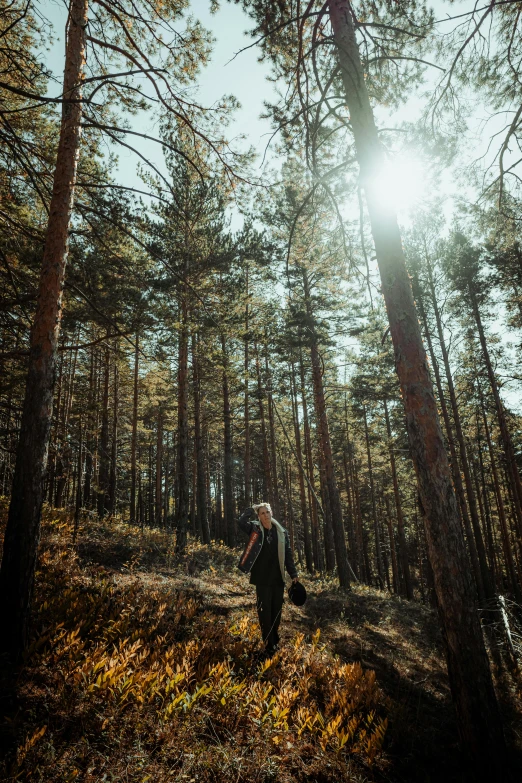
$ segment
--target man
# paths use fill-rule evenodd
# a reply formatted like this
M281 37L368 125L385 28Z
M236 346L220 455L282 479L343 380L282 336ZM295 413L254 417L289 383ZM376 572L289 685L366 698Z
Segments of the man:
M272 515L270 504L264 502L244 511L238 522L240 528L250 537L237 567L245 573L250 573L250 583L256 586L257 610L264 644L266 657L272 657L277 648L279 640L278 631L283 603L285 567L293 581L297 582L298 577L291 550L287 531ZM258 519L250 521L257 514Z

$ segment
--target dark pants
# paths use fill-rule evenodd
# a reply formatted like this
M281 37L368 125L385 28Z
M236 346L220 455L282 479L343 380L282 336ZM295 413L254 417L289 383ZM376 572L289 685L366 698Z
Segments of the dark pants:
M273 585L257 585L256 588L258 616L264 642L267 649L273 648L278 644L279 640L278 628L280 623L284 592L284 585L280 584Z

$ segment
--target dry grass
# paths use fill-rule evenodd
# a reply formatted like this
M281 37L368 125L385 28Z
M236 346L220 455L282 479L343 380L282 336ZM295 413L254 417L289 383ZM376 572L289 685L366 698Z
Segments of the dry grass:
M11 708L3 738L7 751L3 774L6 779L54 781L226 781L361 781L385 763L381 749L387 726L385 702L372 672L355 663L343 663L321 640L320 630L307 640L299 631L270 662L258 662L259 635L252 607L242 607L228 616L218 602L213 608L198 585L212 595L212 582L220 583L230 567L230 554L221 547L193 546L185 564L175 577L170 576L166 534L152 532L143 536L115 522L94 527L72 548L70 524L64 514L47 515L37 580L35 636L11 694ZM92 559L104 549L104 540L119 569L111 570ZM145 559L148 568L157 556L164 572L139 571Z
M302 610L285 603L282 627L282 649L271 662L261 664L253 589L236 567L238 553L218 544L206 547L193 542L183 563L173 564L172 536L164 531L138 531L116 521L85 520L75 547L67 514L46 511L35 602L34 641L19 675L4 680L5 721L0 741L6 757L0 779L101 782L226 781L257 783L264 781L326 783L366 781L462 781L465 776L436 617L431 609L360 585L345 594L329 579L305 579L310 597ZM520 711L508 716L514 735L520 728Z

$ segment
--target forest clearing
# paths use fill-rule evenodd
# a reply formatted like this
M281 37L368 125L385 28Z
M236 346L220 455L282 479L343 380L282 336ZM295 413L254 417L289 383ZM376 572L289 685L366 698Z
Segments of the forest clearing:
M522 780L522 80L522 1L312 0L0 0L0 628L1 780L309 782Z

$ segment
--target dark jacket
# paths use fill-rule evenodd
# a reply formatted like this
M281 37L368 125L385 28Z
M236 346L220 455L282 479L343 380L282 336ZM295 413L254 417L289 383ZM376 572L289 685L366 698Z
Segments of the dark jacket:
M248 535L249 539L238 564L238 568L245 573L250 573L255 562L262 548L264 540L264 529L259 519L249 520L249 517L253 510L249 509L243 513L238 522L240 529ZM272 518L272 522L277 532L278 540L278 552L281 575L284 583L285 573L285 568L292 579L297 578L297 571L294 562L289 539L288 533L284 527L276 520Z

